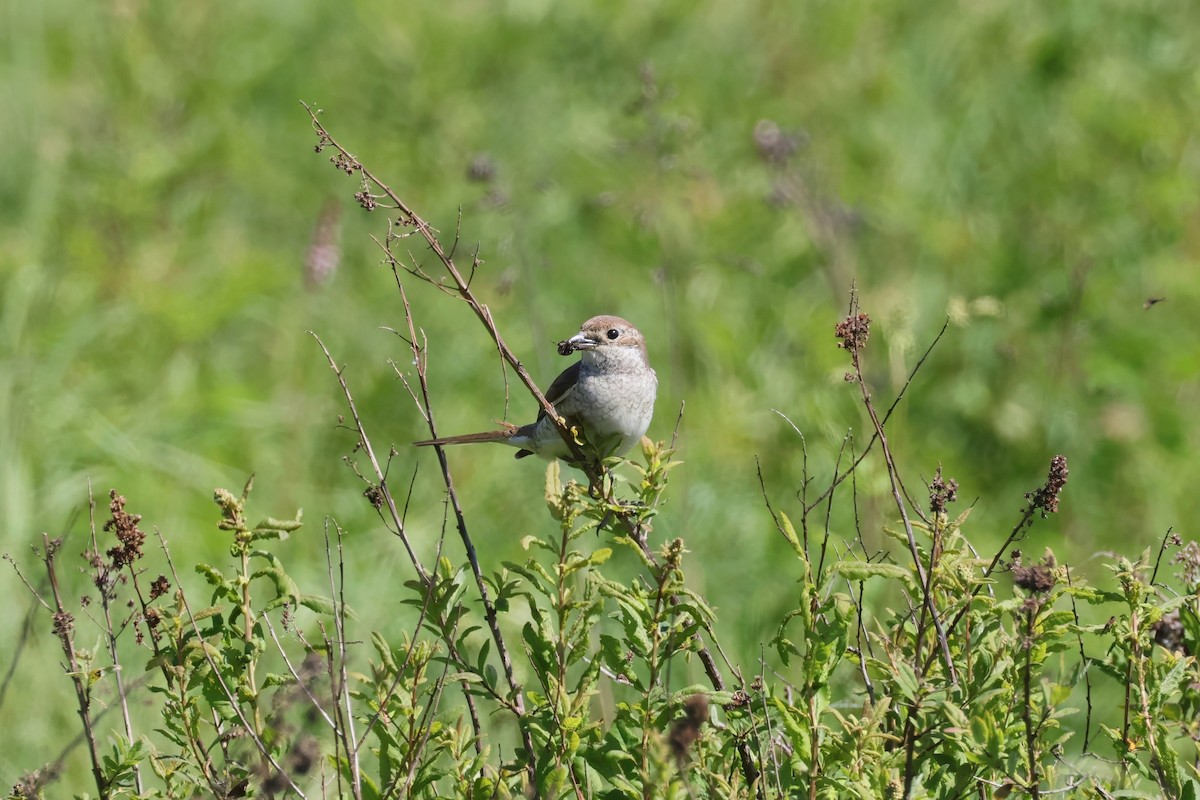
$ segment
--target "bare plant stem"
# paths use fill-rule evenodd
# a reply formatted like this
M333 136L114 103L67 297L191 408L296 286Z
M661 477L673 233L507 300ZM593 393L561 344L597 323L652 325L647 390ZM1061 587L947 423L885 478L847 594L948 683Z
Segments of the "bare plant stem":
M466 520L444 450L440 446L436 449L443 480L454 516L456 527L463 545L479 595L483 604L487 623L511 691L514 710L519 719L525 714L523 689L516 678L511 656L499 625L498 613L487 587L473 542L468 530ZM421 404L424 410L431 436L437 437L436 425L434 421L428 386L425 351L417 342L416 329L407 295L393 264L393 270L404 308L409 335L408 341L417 365L417 373L421 394ZM528 732L522 728L523 743L530 754L530 769L532 770L532 741ZM495 338L501 341L498 332L494 332Z
M35 622L37 618L40 598L35 593L34 601L29 604L19 628L19 637L10 652L10 662L4 677L0 684L0 711L2 711L10 686L12 686L26 646L35 632Z
M392 189L373 174L331 136L319 121L317 110L305 104L321 142L334 148L353 165L352 169L360 172L364 179L383 193L402 214L401 223L416 230L453 281L453 289L470 307L491 337L498 351L555 425L575 460L582 465L591 463L575 440L568 425L546 398L520 361L499 334L489 309L475 298L469 284L457 267L450 252L446 251L433 228L413 211ZM434 281L420 270L406 270L436 285L443 286L440 282ZM387 245L381 245L391 261L398 266ZM594 467L588 472L589 478L594 478Z
M411 228L420 236L451 279L453 287L434 279L414 264L411 268L403 266L392 250L391 243L404 237L389 230L387 242L376 241L394 271L403 270L460 298L467 303L488 333L502 358L509 365L555 426L570 452L573 463L585 473L594 492L604 494L603 466L587 456L577 442L571 429L546 398L523 365L501 336L488 308L476 298L470 287L470 279L464 277L453 260L458 238L448 252L442 244L435 229L419 216L393 191L332 137L319 121L317 110L304 103L318 137L318 149L331 146L338 152L342 168L361 175L364 183L379 190L401 214L398 225ZM706 647L701 647L698 656L714 688L720 691L726 687L713 657ZM751 785L757 781L760 773L745 742L739 742L738 749L746 779ZM645 542L645 535L622 514L619 519L649 559L654 557ZM380 486L398 525L400 519L373 454L369 454L381 482ZM522 736L528 752L528 771L532 776L534 754L526 730L522 725ZM523 700L519 692L514 691L513 708L520 718L523 712ZM326 349L326 354L342 382L342 376ZM491 632L499 647L501 641L496 628ZM516 686L515 678L506 674L512 688ZM472 273L479 263L477 256L472 262ZM445 475L446 471L444 456L439 456ZM415 330L410 327L411 341L415 341ZM355 411L355 421L361 431L361 423ZM761 783L758 788L759 797L764 797Z
M1092 685L1090 671L1085 671L1089 661L1086 655L1082 634L1077 633L1076 637L1079 647L1080 665L1085 667L1084 677L1085 685L1085 721L1083 734L1082 753L1089 753L1092 715L1093 711L1092 696ZM1074 623L1078 628L1082 625L1074 596L1071 596L1071 607ZM1071 569L1067 565L1065 572L1068 585L1074 586Z
M243 621L242 638L248 650L254 647L255 638L254 627L256 617L251 604L251 577L250 550L242 547L240 580L241 588L241 613ZM261 738L264 734L264 723L258 701L258 683L255 676L256 659L249 659L246 665L246 681L253 691L249 698L252 715L253 732Z
M1163 555L1167 546L1173 543L1178 544L1178 537L1175 536L1173 527L1169 527L1163 537L1160 543L1160 548L1157 555L1149 583L1153 586L1156 582L1157 576Z
M327 347L315 332L308 331L324 352L330 366L335 373L354 422L359 444L367 454L395 528L395 532L405 549L413 566L422 582L428 586L432 581L431 575L419 559L408 537L403 518L396 505L393 496L387 489L386 477L367 435L342 369L336 362Z
M359 748L355 743L354 718L347 671L347 660L345 618L346 610L344 591L345 580L342 541L343 530L333 522L336 533L338 575L335 577L333 561L330 552L329 527L331 523L327 520L324 532L328 577L334 604L335 647L330 649L330 658L336 660L336 669L330 669L333 674L333 696L335 707L340 710L341 720L335 731L345 751L351 774L351 791L355 800L359 800L363 797L359 757Z
M849 348L854 372L855 381L859 386L863 404L868 414L883 452L893 498L902 519L911 556L921 582L924 608L928 613L933 624L948 676L953 685L957 685L958 680L949 646L933 596L931 581L931 574L922 561L902 490L897 467L880 420L872 402L863 374L859 349L856 345ZM857 294L852 293L850 313L853 317L858 311ZM916 641L918 654L923 633L923 626L918 626Z
M647 800L654 796L650 788L654 786L654 780L650 772L650 763L651 737L653 729L652 721L649 716L653 707L651 696L659 682L661 664L660 649L663 639L663 629L662 618L665 602L668 598L673 600L675 596L673 592L668 592L667 587L676 568L675 564L669 563L658 567L654 570L655 592L652 619L653 623L649 631L651 639L647 657L648 675L642 701L646 717L643 722L641 748L641 775L643 786L643 797Z
M336 723L325 710L320 701L314 694L310 685L311 681L302 676L300 672L292 662L268 615L264 614L260 618L275 644L277 649L297 688L305 694L315 714L321 717L332 733L337 731Z
M48 534L43 534L43 556L54 601L55 615L54 629L64 651L71 680L75 689L79 714L91 763L92 774L101 800L106 800L110 795L101 767L91 713L90 676L81 665L73 640L73 619L63 603L55 565L55 556L60 543L56 540L52 542Z
M395 534L399 537L426 592L426 605L435 586L433 575L421 562L409 540L404 519L388 486L386 474L375 454L344 374L318 335L310 333L321 348L337 377L353 419L359 446L368 454L381 499L386 506ZM502 664L507 662L506 675L510 689L507 698L493 693L493 697L521 719L525 713L523 693L515 678L506 644L501 636L493 604L489 600L486 604L492 608L490 629L497 644L498 652L502 652ZM462 686L464 700L475 735L477 750L482 748L482 727L471 685L463 681ZM443 618L439 617L434 621L450 656L457 663L468 665L453 638L446 631ZM529 732L521 725L522 737L528 754L525 769L532 781L533 775L533 760L535 756ZM483 580L475 560L477 584Z
M105 638L113 669L119 704L127 741L131 747L135 741L128 703L127 692L116 645L117 635L113 622L111 610L111 581L115 576L110 577L103 566L95 566L94 583L98 589L105 623ZM100 550L97 538L94 495L89 481L88 501L89 509L89 526L93 552L99 557ZM139 795L143 792L143 784L140 766L135 764L134 773L136 790Z
M942 328L910 372L903 386L885 413L880 423L880 428L884 428L913 381L916 375L945 333L949 324L948 317ZM805 514L809 513L830 496L840 483L853 474L859 465L867 456L873 446L879 438L879 434L877 430L872 435L865 448L845 471L835 476L829 487L819 496L810 503L805 504Z
M368 721L355 744L355 750L362 748L375 725L380 724L393 696L403 681L406 672L417 650L416 636L414 636L402 662L396 666L395 674L383 697L377 704L377 709ZM482 754L484 749L481 740L481 725L469 685L463 683L463 689L469 714L475 735L473 743L477 753ZM433 599L433 593L426 590L414 630L419 631L424 625L430 610L430 605ZM427 706L431 713L436 704L432 696ZM411 751L408 758L415 765L416 761Z
M1134 657L1128 656L1126 664L1122 722L1122 736L1121 741L1123 746L1119 754L1122 789L1126 788L1131 757L1133 753L1131 733L1131 717Z
M408 767L397 797L405 798L411 796L411 789L422 761L422 754L434 729L431 721L438 704L438 699L442 694L451 666L447 661L430 695L420 719L410 722L409 740L410 744L409 751L406 755ZM386 800L391 797L391 791L399 782L400 774L393 779L392 785L380 796ZM411 703L415 707L418 703L418 699L414 696Z

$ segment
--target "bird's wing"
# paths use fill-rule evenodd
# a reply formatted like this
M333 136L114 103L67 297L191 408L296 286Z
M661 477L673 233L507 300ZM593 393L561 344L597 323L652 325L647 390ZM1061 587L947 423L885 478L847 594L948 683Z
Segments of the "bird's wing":
M560 403L568 398L576 386L582 362L577 361L566 369L554 380L545 394L548 401L557 408L560 414L564 413L563 409L558 407ZM539 409L538 422L546 416L545 409Z

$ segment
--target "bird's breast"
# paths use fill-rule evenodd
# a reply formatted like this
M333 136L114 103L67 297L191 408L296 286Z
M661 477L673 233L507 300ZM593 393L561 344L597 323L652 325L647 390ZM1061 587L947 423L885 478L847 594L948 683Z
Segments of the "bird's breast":
M581 370L575 398L585 429L595 436L619 434L631 444L645 434L652 418L657 386L656 375L652 369L645 367L635 370Z

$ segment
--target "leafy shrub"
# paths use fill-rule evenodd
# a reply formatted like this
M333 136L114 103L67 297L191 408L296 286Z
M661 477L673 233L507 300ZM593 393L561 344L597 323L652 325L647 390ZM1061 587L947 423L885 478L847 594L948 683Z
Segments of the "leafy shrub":
M528 558L487 569L473 543L448 461L439 455L448 509L465 555L422 562L409 538L404 503L386 480L395 450L380 461L345 376L329 356L346 401L355 447L346 461L367 485L364 494L409 556L413 575L398 591L417 621L399 642L360 630L346 601L342 530L330 519L324 525L329 587L303 592L285 569L286 541L302 518L249 520L249 494L217 490L218 527L229 539L232 568L196 565L195 575L180 572L160 534L163 567L146 567L146 533L114 489L108 515L84 557L94 592L72 609L60 588L61 542L45 537L41 549L48 591L23 578L48 611L75 694L96 793L101 797L249 796L647 798L1126 796L1195 798L1200 675L1192 654L1200 641L1200 549L1168 531L1157 553L1108 557L1112 588L1089 587L1049 551L1033 558L1013 548L1039 519L1056 511L1069 476L1065 457L1056 455L997 553L981 557L966 534L971 509L954 514L958 485L938 468L921 502L909 492L885 432L891 409L880 416L862 373L871 321L853 302L834 333L850 359L846 383L858 391L873 435L818 495L807 473L791 514L763 498L795 560L779 566L776 586L751 588L792 593L795 607L782 619L767 654L727 653L713 631L714 612L685 579L689 555L683 537L654 537L675 460L674 443L644 441L637 462L590 459L563 420L558 421L585 480L564 479L557 462L547 468L545 498L551 525L522 541ZM314 115L319 149L360 184L355 196L364 208L390 214L383 248L405 310L414 371L400 376L429 421L425 349L403 288L407 278L441 281L393 248L412 235L425 242L456 296L469 304L516 375L546 404L453 260L455 248L330 136ZM870 454L885 462L896 515L883 527L895 548L870 553L860 528L849 541L833 534L828 521L835 503L858 504L854 468ZM61 764L52 763L17 782L12 797L44 797ZM1158 579L1169 546L1181 568L1175 592ZM631 554L641 573L630 581L610 568L618 551ZM97 723L110 707L119 710L123 729L104 738ZM78 620L86 614L99 628L98 646L86 648ZM142 721L129 699L149 698L158 718ZM703 682L678 687L673 676L703 673ZM122 646L132 637L146 668Z

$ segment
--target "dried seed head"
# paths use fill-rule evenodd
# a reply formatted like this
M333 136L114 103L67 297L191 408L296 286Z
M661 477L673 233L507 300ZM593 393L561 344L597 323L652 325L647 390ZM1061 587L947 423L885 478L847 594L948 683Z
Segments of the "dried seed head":
M73 615L68 612L56 612L53 616L53 633L60 638L68 637L73 629L74 623Z
M150 600L154 600L166 594L170 588L170 584L164 575L160 575L151 583L150 590Z
M1046 557L1038 563L1028 566L1016 564L1011 568L1015 585L1035 594L1044 594L1050 591L1057 582L1057 578L1055 574L1056 561L1052 553L1048 551Z
M1060 493L1067 483L1068 471L1066 458L1062 455L1057 455L1052 459L1046 483L1036 491L1026 496L1035 509L1042 509L1043 515L1057 512Z
M118 545L106 551L113 568L118 570L133 563L143 556L142 547L146 535L138 526L142 518L138 515L129 514L125 510L126 499L113 489L110 493L110 518L103 526L104 531L113 531L118 541Z
M733 693L729 703L725 704L724 709L729 710L746 707L750 704L751 699L748 693L739 689Z
M939 464L934 478L929 485L930 495L930 507L932 512L936 514L944 513L947 504L955 502L957 498L958 485L955 479L943 479L941 466Z
M869 337L870 323L870 316L864 312L848 317L835 326L835 336L839 341L839 347L855 352L864 349Z
M376 198L365 188L354 194L354 199L364 210L373 211L377 206Z
M364 495L376 510L380 509L384 503L384 496L381 489L376 486L371 486L364 490Z
M1190 587L1195 587L1200 581L1200 546L1194 541L1189 541L1172 559L1173 563L1182 565L1181 574L1185 584Z

